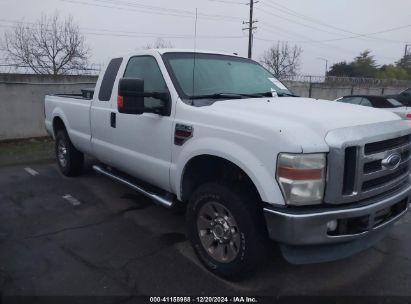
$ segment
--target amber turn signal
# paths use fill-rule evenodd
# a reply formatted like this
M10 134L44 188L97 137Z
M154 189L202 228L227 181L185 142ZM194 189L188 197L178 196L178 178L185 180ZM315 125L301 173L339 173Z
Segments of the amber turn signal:
M117 102L118 108L123 108L124 106L124 100L123 96L118 96L117 98Z
M278 170L278 176L281 177L293 180L317 180L322 178L322 169L305 169L286 167L279 167Z

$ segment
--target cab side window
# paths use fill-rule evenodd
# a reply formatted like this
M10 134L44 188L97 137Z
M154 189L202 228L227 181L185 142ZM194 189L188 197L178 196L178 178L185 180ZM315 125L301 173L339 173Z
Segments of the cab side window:
M155 58L151 56L138 56L130 58L128 63L123 77L144 79L144 91L149 92L168 93L168 90L162 74ZM150 108L155 108L164 105L163 101L155 98L149 97L144 98L145 107Z
M110 62L107 67L101 83L100 88L98 99L101 101L109 101L111 97L114 83L119 69L121 65L123 58L115 58L110 61Z

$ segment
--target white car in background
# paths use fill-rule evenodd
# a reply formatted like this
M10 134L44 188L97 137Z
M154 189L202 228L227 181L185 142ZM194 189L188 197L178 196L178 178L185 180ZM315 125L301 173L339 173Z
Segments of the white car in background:
M385 96L363 95L352 95L346 96L336 99L335 101L340 102L358 105L365 106L387 110L392 112L398 115L403 119L411 119L411 109L405 106L397 100L393 98Z

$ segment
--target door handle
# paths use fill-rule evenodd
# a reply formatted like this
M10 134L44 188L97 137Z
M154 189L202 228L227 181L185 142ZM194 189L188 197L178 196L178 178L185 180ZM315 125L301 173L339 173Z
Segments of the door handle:
M110 118L110 124L112 128L116 128L116 113L112 112L111 111Z

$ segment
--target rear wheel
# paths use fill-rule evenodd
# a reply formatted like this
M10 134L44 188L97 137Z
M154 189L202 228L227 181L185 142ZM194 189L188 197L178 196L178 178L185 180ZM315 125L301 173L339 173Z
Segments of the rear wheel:
M61 130L56 133L55 151L57 162L62 173L67 176L75 176L81 174L84 164L84 154L76 149L71 142L66 132Z
M255 269L264 259L266 252L262 217L257 204L245 195L235 192L231 188L215 183L208 183L198 188L191 197L187 212L187 231L188 237L198 257L209 270L220 276L232 278L243 275Z

